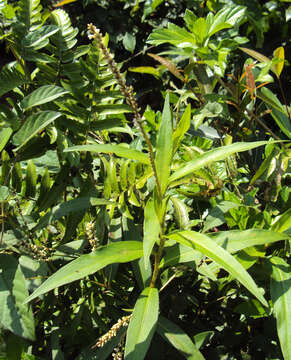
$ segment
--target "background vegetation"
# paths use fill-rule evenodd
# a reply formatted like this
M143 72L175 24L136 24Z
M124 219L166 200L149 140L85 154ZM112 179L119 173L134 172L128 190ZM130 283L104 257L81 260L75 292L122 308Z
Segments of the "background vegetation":
M290 148L291 129L290 112L289 69L291 5L289 1L175 0L64 1L59 3L35 0L4 1L0 0L1 71L0 76L0 208L0 359L137 359L291 359L291 302L290 235L291 231Z

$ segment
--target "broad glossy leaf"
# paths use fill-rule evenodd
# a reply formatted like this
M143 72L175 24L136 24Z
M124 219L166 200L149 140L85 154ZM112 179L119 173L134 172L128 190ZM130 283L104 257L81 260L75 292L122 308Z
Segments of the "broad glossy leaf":
M153 198L149 198L149 199L146 204L144 212L144 225L143 229L144 233L143 243L144 257L144 262L146 267L147 267L149 260L154 244L158 241L160 232L160 225L159 220L156 214Z
M218 245L209 237L205 235L195 232L191 231L182 231L167 235L167 237L192 248L199 251L214 261L223 268L231 274L234 278L242 283L263 305L268 306L268 304L256 284L252 278L238 261L228 252Z
M91 197L78 197L80 198L73 199L63 203L61 203L52 208L47 214L40 218L40 219L34 230L38 230L43 228L55 221L56 221L62 217L67 215L71 213L78 212L88 208L92 206L105 205L112 205L112 202L108 201L108 200Z
M157 327L157 332L167 341L183 355L185 359L192 360L203 360L205 359L201 353L195 345L191 340L189 336L179 327L175 324L162 316L159 316Z
M282 352L285 359L291 359L291 343L290 339L291 329L291 268L282 258L278 257L272 257L270 261L272 265L271 288L270 286L272 300L274 309L274 314L276 319L277 325L277 330Z
M19 145L15 151L17 151L22 148L25 144L39 132L63 114L59 112L51 111L41 111L33 114L28 117L23 125L14 136L13 139L15 144Z
M12 133L13 133L13 129L9 127L5 127L0 130L0 153L3 150L9 140Z
M147 352L154 334L158 318L159 308L159 296L157 288L153 288L147 287L143 291L139 297L135 305L130 323L128 328L126 340L125 351L125 360L143 360Z
M174 24L170 23L168 23L168 28L166 29L158 29L153 31L150 35L148 39L148 43L155 45L159 45L165 43L169 43L174 45L180 47L186 46L195 47L196 43L195 36L184 29Z
M157 137L156 148L155 162L157 173L158 179L160 184L162 195L164 194L167 188L168 184L168 179L169 175L173 149L172 148L173 143L172 136L173 129L172 126L172 118L171 111L169 103L169 94L167 94L165 101L162 115L162 119L158 133Z
M174 181L190 174L194 171L213 162L223 160L227 158L228 156L238 152L249 150L269 143L265 141L258 141L256 142L252 142L248 143L244 142L236 143L226 146L219 147L219 148L208 151L201 155L197 156L197 158L193 160L188 162L177 170L170 176L169 181L170 182Z
M142 243L137 241L124 241L120 242L115 242L101 247L89 254L82 255L57 271L50 277L31 295L24 301L27 303L39 296L53 289L80 279L91 274L92 274L108 265L116 263L125 263L140 258L143 254L142 247Z
M136 37L130 33L126 32L126 33L123 38L123 45L125 48L127 50L132 53L133 53L136 45Z
M0 96L12 90L17 87L21 86L27 82L25 78L24 74L19 71L14 67L10 68L5 67L0 73Z
M249 230L242 230L244 231L237 230L225 231L214 233L208 234L218 245L222 247L229 252L232 253L242 250L246 248L258 245L264 245L275 242L289 239L289 235L269 230L259 229L251 229Z
M119 145L101 144L96 144L92 145L85 145L75 146L65 149L64 152L77 151L87 151L101 153L113 153L117 155L118 156L139 161L146 164L150 164L149 157L145 154L140 151L134 149Z
M58 27L54 25L43 25L38 29L32 32L29 32L24 38L22 42L23 46L26 48L33 48L35 51L44 47L48 44L48 38L60 30L59 29Z
M32 310L29 306L23 304L24 300L29 295L25 283L25 279L21 271L21 269L15 257L8 255L0 254L0 321L4 327L8 329L15 334L21 337L31 340L35 340L35 328Z
M54 100L68 93L68 91L61 87L53 85L44 85L35 90L21 101L21 105L24 110L26 110L31 107L40 105Z

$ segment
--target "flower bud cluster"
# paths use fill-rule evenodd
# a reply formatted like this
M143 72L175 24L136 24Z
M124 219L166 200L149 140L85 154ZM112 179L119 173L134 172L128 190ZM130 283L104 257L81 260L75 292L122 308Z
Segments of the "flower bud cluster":
M95 251L98 247L98 241L95 235L95 223L93 222L88 222L86 225L86 234L90 245L92 249L92 251Z
M125 316L118 320L118 322L114 324L108 332L100 338L99 339L95 345L91 348L99 347L102 347L112 338L116 336L118 330L122 327L127 327L131 318L131 315L127 316Z

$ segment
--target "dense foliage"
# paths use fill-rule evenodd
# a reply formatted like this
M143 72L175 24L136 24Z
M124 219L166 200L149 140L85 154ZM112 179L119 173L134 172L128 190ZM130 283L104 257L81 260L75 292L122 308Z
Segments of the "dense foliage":
M47 3L36 0L0 1L0 37L3 56L0 74L0 209L0 359L75 359L79 360L108 359L291 359L291 299L290 236L291 232L290 145L291 134L290 93L284 91L290 79L286 57L290 44L288 30L291 8L287 1L267 2L224 0L195 1L134 0Z

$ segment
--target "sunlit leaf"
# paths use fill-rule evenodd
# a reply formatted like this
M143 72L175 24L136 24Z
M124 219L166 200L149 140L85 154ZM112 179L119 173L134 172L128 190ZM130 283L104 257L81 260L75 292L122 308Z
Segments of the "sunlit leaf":
M273 304L274 310L274 314L276 319L277 325L277 330L284 359L291 359L291 343L290 339L291 329L291 268L282 258L278 257L272 257L270 261L272 265L271 288L271 296Z
M39 132L51 123L62 115L60 112L52 111L41 111L33 114L28 117L23 125L14 136L13 140L15 144L20 145L14 150L17 151L20 149L32 138Z
M198 156L193 160L188 162L173 173L169 179L169 183L174 181L190 174L194 171L202 167L210 164L210 163L226 159L230 155L235 154L233 153L249 150L269 143L265 141L258 141L256 142L252 142L248 143L244 142L231 144L231 145L219 147L219 148L211 150L202 154Z
M154 334L158 318L159 308L159 298L158 289L146 287L143 291L139 297L135 305L130 323L128 328L126 340L125 351L125 360L143 360L146 354L151 342L151 340Z
M25 303L27 303L39 296L48 292L51 290L61 286L83 278L88 275L92 274L108 265L116 263L125 263L140 258L143 254L142 247L142 243L137 241L123 241L121 242L116 242L100 247L96 251L83 255L64 266L57 271L50 277L39 287L35 290L33 294L26 298Z
M274 55L272 67L271 67L272 69L275 73L278 78L279 78L282 71L284 67L284 59L285 61L284 49L283 47L279 47L274 51L273 55Z
M144 214L144 228L143 226L144 232L143 244L144 256L144 261L146 266L147 266L154 244L158 241L160 232L160 223L155 211L154 203L153 199L150 198L147 202L145 207Z
M52 85L44 85L35 90L27 96L21 101L21 105L24 110L26 110L31 107L40 105L54 100L68 93L68 91L58 86Z
M223 268L231 274L234 278L242 283L263 305L268 306L268 304L257 285L252 278L246 271L240 263L228 252L218 245L209 237L205 235L192 231L180 231L166 236L167 237L187 246L199 251L214 261Z
M101 144L96 144L92 145L82 145L70 147L64 150L64 152L77 151L87 151L99 153L113 153L117 155L118 156L139 161L146 164L150 164L149 157L145 154L140 151L134 149L119 145Z
M157 137L156 148L155 162L157 173L158 179L160 184L162 196L164 193L168 185L168 179L170 171L170 167L172 156L172 146L173 142L172 137L173 128L171 111L169 103L169 95L167 94L165 101L162 115L162 119L158 133Z

